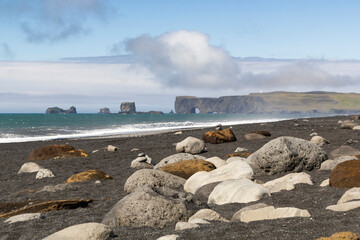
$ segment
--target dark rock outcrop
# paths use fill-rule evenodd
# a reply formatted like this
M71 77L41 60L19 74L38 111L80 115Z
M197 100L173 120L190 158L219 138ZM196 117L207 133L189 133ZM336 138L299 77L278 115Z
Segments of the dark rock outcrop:
M46 110L46 114L76 114L77 112L75 107L73 106L71 106L70 109L66 110L56 107L53 107L49 108Z
M122 102L120 108L121 113L120 111L120 113L128 114L132 114L136 113L136 111L135 102Z
M102 108L98 110L98 113L101 114L110 114L111 113L109 108Z

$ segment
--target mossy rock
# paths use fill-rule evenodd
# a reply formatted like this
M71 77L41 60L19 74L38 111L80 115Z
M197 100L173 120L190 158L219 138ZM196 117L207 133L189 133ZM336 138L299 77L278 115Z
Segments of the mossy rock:
M223 129L225 130L214 131L210 131L206 132L203 136L203 139L205 143L209 143L216 144L228 142L233 142L237 140L235 135L234 134L231 129Z
M196 159L194 160L187 160L169 164L165 166L160 169L161 170L180 177L187 179L197 172L202 171L206 171L208 172L213 170L216 169L215 165L205 160L200 160Z
M69 145L58 145L55 144L43 147L33 150L30 154L28 158L29 161L45 160L52 159L70 158L75 157L86 157L88 156L84 151L80 149L76 149L73 147Z
M360 160L350 160L338 164L333 170L331 173L330 178L330 182L329 182L331 187L343 188L347 188L360 187Z
M233 157L239 157L246 158L252 154L251 152L234 152L236 153L232 153L225 156L225 160L226 159Z
M66 183L81 182L83 182L93 180L99 180L108 179L112 179L112 177L99 170L87 170L87 171L72 175L71 177L67 179Z

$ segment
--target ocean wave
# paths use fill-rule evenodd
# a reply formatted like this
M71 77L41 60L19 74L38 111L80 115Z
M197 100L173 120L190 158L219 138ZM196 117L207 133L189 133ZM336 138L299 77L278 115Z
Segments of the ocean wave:
M58 128L56 129L47 127L46 131L42 130L40 135L31 135L33 136L17 134L0 134L0 143L30 142L33 141L45 141L62 139L79 138L100 137L121 135L136 134L149 133L163 131L169 131L183 129L211 127L221 124L224 126L229 126L233 125L254 123L269 122L279 121L289 119L287 118L270 118L268 119L261 119L233 120L201 122L183 121L185 122L161 122L147 123L129 124L117 126L112 125L106 128L88 129L75 129L71 130L67 128Z

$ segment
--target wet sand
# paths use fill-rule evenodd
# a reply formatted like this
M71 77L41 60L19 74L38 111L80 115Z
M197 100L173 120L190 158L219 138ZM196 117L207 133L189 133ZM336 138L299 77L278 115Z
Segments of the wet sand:
M160 133L140 136L82 139L75 139L35 142L0 144L0 202L13 202L86 198L94 199L88 207L44 213L45 218L31 221L10 224L4 223L4 218L0 219L0 239L41 239L64 228L77 224L89 222L101 222L106 213L121 199L128 194L123 191L126 179L137 170L130 168L130 163L141 152L146 153L157 163L163 158L176 153L174 143L181 141L189 136L202 138L203 133L209 129L183 130L183 135L175 135L174 132ZM294 190L275 193L269 198L257 201L278 207L295 207L308 210L312 217L262 221L248 223L236 222L227 223L213 222L209 225L203 225L199 228L176 232L173 224L162 229L119 227L114 229L115 239L153 239L170 234L178 234L184 239L313 239L324 236L329 236L338 231L350 231L360 234L360 208L345 213L333 212L325 209L328 205L336 204L346 189L340 189L328 187L319 187L320 183L329 177L331 171L315 171L308 172L315 182L313 186L303 184L297 185ZM206 144L206 151L200 155L207 157L217 156L222 158L226 155L234 152L237 147L245 147L252 153L272 139L282 136L291 136L311 140L310 134L314 131L331 142L322 148L328 153L346 143L350 139L360 141L360 131L339 129L338 120L350 119L346 115L337 117L303 119L266 123L250 124L231 126L237 138L236 142L215 145L211 144ZM22 164L26 162L31 151L37 148L51 144L69 144L76 148L82 149L90 155L86 158L44 160L37 163L53 172L57 177L35 180L36 173L17 174ZM47 185L64 183L72 175L89 169L98 169L110 175L114 179L102 181L101 185L97 185L92 181L74 184L78 189L54 192L36 192ZM243 207L251 204L227 204L213 209L229 220L234 213ZM273 135L264 139L247 141L242 138L245 134L257 130L267 130ZM284 175L256 176L256 178L265 181L283 176ZM103 149L109 145L114 145L120 149L116 152L109 152ZM360 150L360 142L353 142L350 146ZM136 147L140 151L130 151ZM92 153L95 149L100 151Z

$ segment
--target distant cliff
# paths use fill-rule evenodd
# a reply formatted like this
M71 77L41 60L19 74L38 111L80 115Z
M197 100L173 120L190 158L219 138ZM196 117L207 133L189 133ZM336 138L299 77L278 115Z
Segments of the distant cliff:
M186 114L197 113L332 113L337 114L356 113L360 112L360 94L354 93L315 92L306 92L302 93L294 92L272 92L268 93L255 93L243 96L230 96L215 98L200 98L188 96L177 96L175 102L175 109L176 113L181 113Z
M56 107L47 108L46 113L47 114L76 114L77 112L75 107L73 106L71 107L69 108L71 109L66 110Z
M249 96L232 96L216 98L200 98L185 96L176 97L175 105L175 109L176 113L180 113L189 114L198 112L201 113L259 113L263 112L266 108L266 104L263 99L259 97Z

